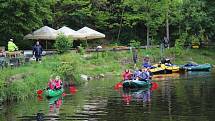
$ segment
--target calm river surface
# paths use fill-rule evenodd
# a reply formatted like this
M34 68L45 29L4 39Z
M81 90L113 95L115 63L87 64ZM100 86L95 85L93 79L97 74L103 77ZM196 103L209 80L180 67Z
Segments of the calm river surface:
M80 120L81 121L215 121L215 77L214 73L208 72L202 73L190 73L182 75L174 74L173 75L161 76L156 77L154 82L158 83L158 88L153 90L152 89L148 89L132 91L114 90L114 86L119 80L115 77L102 80L90 81L77 89L79 90L74 94L70 94L69 89L66 90L67 94L66 96L53 99L49 101L45 98L39 100L38 98L33 99L22 102L14 103L2 106L0 110L0 121L27 121L36 120L40 121L47 120L55 121L56 120L65 121L69 120L74 121Z

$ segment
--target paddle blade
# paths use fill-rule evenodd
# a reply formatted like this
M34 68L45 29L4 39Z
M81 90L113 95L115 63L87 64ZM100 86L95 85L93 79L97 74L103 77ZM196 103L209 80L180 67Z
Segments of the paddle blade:
M157 89L159 86L156 82L151 82L152 84L151 90L153 91Z
M74 86L70 86L69 90L70 88L70 93L74 95L77 91L77 88Z
M43 94L43 90L37 90L37 94L39 95Z
M118 89L122 87L123 87L123 86L122 82L117 83L114 87L114 89Z
M44 98L40 95L37 96L38 101L42 101L43 99Z

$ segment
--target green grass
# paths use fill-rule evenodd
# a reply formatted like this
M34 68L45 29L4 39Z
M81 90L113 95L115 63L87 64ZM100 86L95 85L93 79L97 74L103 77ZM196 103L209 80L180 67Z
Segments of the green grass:
M83 74L92 76L96 76L102 74L110 73L115 75L119 75L124 69L133 69L132 55L131 51L126 51L116 52L112 51L110 52L102 52L98 53L92 53L88 54L89 56L79 54L74 52L68 53L62 55L48 56L44 58L42 64L36 63L29 63L20 67L12 69L8 68L1 71L0 76L0 99L7 100L13 100L15 99L22 100L36 95L36 90L46 88L50 75L54 74L55 75L61 75L63 81L68 81L73 80L76 85L81 84L80 75ZM163 56L172 58L174 64L183 64L191 58L196 62L201 64L202 63L210 63L214 65L215 63L214 49L197 49L183 50L180 55L176 55L173 50L166 50ZM148 55L150 58L152 63L157 63L161 59L160 48L152 48L154 49L140 50L138 52L138 56L139 60L137 65L141 68L142 61L144 57ZM23 73L27 75L24 79L20 79L13 82L6 81L12 76L19 74L23 74Z
M46 85L50 75L51 75L52 71L49 71L53 69L52 68L56 67L57 62L53 63L48 62L53 59L51 58L53 57L49 57L43 60L45 61L41 64L37 63L29 63L20 67L16 68L8 68L1 71L0 76L0 98L4 100L24 99L25 99L30 96L35 96L36 92L36 90L45 88L45 84ZM18 80L12 81L12 82L7 80L12 76L13 76L18 74L25 74L25 78L21 78Z

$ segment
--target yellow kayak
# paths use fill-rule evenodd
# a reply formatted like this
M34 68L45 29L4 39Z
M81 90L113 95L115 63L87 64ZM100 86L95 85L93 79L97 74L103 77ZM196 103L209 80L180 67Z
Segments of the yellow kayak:
M166 73L178 73L180 71L180 67L178 66L172 65L174 66L167 66L165 67Z
M150 69L150 72L154 74L164 74L165 72L165 65L164 64L158 65L160 64L156 64L152 66L156 68L154 68Z
M157 64L153 65L155 68L149 70L154 74L161 74L168 73L166 74L174 73L178 73L180 71L180 67L175 65L170 65L160 64Z

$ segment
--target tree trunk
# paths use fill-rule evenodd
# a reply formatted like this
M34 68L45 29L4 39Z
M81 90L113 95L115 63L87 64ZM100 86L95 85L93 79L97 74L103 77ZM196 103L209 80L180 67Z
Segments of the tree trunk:
M168 49L169 47L170 41L169 28L169 23L168 12L167 10L166 17L166 35L168 42Z
M120 21L120 25L117 38L117 44L119 42L119 38L121 33L122 25L123 20L124 8L123 8Z
M150 30L148 26L147 27L147 47L148 49L150 45L150 41L149 34Z

